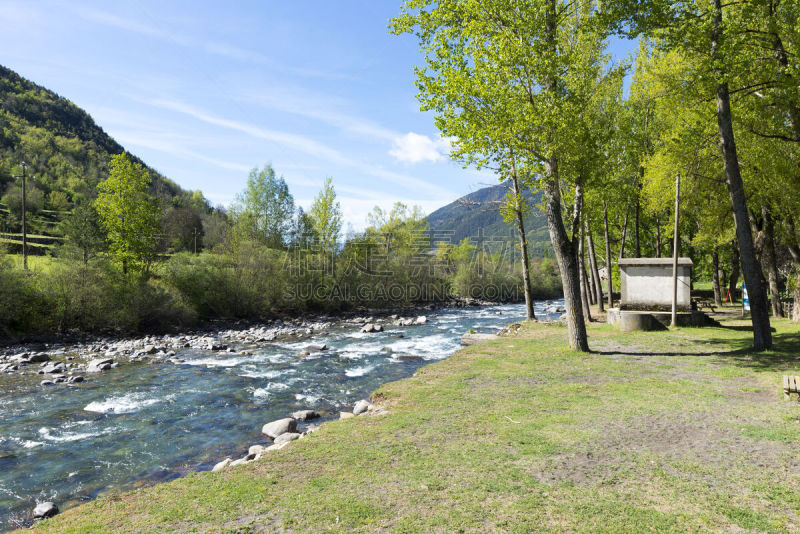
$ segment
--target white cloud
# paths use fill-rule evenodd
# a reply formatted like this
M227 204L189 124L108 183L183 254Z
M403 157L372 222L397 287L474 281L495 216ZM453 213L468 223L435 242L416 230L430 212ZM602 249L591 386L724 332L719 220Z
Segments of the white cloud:
M405 135L394 138L393 147L388 153L400 162L414 164L427 161L433 162L437 162L446 158L451 148L451 139L442 137L436 139L432 139L425 135L410 132Z

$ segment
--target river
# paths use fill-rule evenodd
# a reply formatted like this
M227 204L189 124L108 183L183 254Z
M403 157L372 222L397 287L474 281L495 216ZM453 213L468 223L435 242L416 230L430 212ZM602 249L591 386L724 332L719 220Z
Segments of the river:
M41 375L0 374L0 531L25 524L36 502L53 501L63 510L111 489L126 489L175 478L192 471L207 470L224 457L242 457L250 445L270 443L260 432L261 425L300 409L312 408L323 414L314 424L332 419L382 384L410 376L422 365L446 358L459 348L460 335L468 331L491 333L525 317L523 305L444 309L428 312L426 325L396 327L387 322L385 332L366 334L356 325L341 322L301 340L279 340L251 345L232 345L233 354L192 348L180 350L176 356L185 362L130 363L87 378L85 382L70 385L40 386ZM555 319L561 314L545 314L547 307L563 307L563 301L537 302L537 317ZM305 356L299 355L309 343L325 343L329 349ZM396 358L399 354L420 356L419 361Z

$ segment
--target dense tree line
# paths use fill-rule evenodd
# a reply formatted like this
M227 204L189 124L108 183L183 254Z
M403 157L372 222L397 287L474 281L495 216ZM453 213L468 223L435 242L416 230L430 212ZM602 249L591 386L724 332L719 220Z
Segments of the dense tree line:
M502 181L516 176L524 187L543 194L543 205L566 299L570 344L578 350L589 350L585 328L590 303L605 304L599 267L613 270L614 260L624 256L659 256L671 254L675 175L680 173L685 187L679 230L681 253L693 257L700 270L712 278L717 303L723 297L721 275L728 277L732 295L741 276L749 292L756 350L771 348L768 297L773 315L782 316L781 296L787 291L794 296L795 319L800 318L800 258L796 226L800 153L800 3L751 0L724 5L720 0L579 2L510 0L436 2L431 0L408 0L390 27L394 33L413 33L419 40L425 64L416 70L421 108L435 112L438 129L454 140L453 158L471 166L494 168ZM613 34L640 38L640 46L633 60L613 63L607 48ZM633 74L628 95L622 88L627 74ZM611 305L612 285L604 291Z
M456 296L495 301L520 300L523 291L519 265L511 251L477 247L467 239L459 243L433 242L424 213L399 203L387 211L375 207L364 231L342 236L342 213L331 178L326 179L309 210L297 207L285 181L270 165L252 171L243 192L216 229L216 245L198 251L160 254L162 201L151 192L149 171L126 154L111 157L108 178L98 184L96 200L77 206L63 224L64 242L53 249L54 254L29 273L14 266L10 257L0 256L0 335L74 330L93 331L131 331L174 328L216 318L263 318L303 312L333 312L363 307L388 308L444 303ZM533 290L537 298L555 297L559 292L558 275L550 259L532 264Z

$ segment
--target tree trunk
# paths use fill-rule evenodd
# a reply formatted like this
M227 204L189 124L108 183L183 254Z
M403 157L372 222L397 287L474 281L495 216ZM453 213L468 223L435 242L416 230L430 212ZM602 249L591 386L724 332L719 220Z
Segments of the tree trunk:
M522 267L523 283L526 308L526 316L528 320L536 320L529 270L529 259L523 214L520 208L520 192L516 167L513 151L510 151L512 162L512 182L515 199L514 211L516 216L516 222L520 245Z
M762 254L762 262L767 274L772 312L773 316L778 317L784 317L780 299L779 280L776 257L774 237L774 222L768 208L762 205L763 232L764 236Z
M644 167L640 165L639 172L639 179L636 185L635 208L635 232L634 236L635 240L635 257L640 258L642 257L641 249L640 236L640 189L644 174Z
M609 236L609 230L607 208L607 206L604 202L604 209L603 213L604 217L604 235L606 259L607 289L607 304L609 308L613 308L613 284L612 275L611 250ZM623 248L624 246L624 228L623 230ZM626 225L627 223L627 216L626 218Z
M736 291L738 284L740 273L740 259L738 246L735 240L732 243L732 251L731 270L729 280L729 290L731 303L736 303L737 300L736 295Z
M602 289L602 285L600 277L596 253L594 245L593 236L587 224L587 231L589 250L589 255L590 265L595 293L595 303L597 304L599 313L604 311L604 306Z
M655 258L661 258L662 241L661 236L661 231L660 222L657 218L655 227L656 231L656 237Z
M557 158L551 157L545 163L545 211L550 236L561 277L566 309L568 332L570 347L583 352L588 352L589 348L581 301L578 263L575 246L577 234L573 229L573 241L568 238L563 222ZM579 185L576 189L576 212L580 218L580 204L582 200L582 189Z
M719 47L722 37L722 9L721 0L714 0L715 12L712 31L712 55L717 82L716 93L717 117L725 174L734 215L737 239L739 246L743 277L747 286L750 304L753 332L753 348L757 351L769 349L772 345L772 339L766 294L762 284L760 270L756 262L743 182L741 177L737 151L735 143L728 85Z
M568 238L563 222L562 214L558 160L555 154L549 154L544 163L545 185L544 189L545 203L545 211L550 235L561 276L565 302L570 347L575 350L589 352L585 323L582 313L578 267L575 244L576 229L581 228L573 223L573 241ZM556 55L556 46L557 0L547 0L545 23L546 40L550 54ZM575 205L579 223L580 205L582 201L582 186L579 182L576 192ZM545 81L545 91L553 93L557 90L555 76Z
M716 246L715 246L712 253L712 281L715 305L720 307L722 304L722 299L720 287L719 269L720 271L719 262L719 256L718 251Z
M583 236L583 230L581 227L580 234L580 240L578 248L578 253L580 286L583 314L584 319L587 323L592 321L591 315L587 275L586 275L584 259L584 250L585 246Z

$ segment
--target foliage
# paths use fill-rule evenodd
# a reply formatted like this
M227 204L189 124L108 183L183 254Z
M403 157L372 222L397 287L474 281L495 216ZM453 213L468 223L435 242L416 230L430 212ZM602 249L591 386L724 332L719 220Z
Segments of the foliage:
M102 224L108 235L110 257L123 266L123 271L127 272L128 268L149 272L150 265L155 259L157 234L160 230L159 218L160 210L157 200L150 196L148 189L150 177L142 165L134 162L125 154L111 157L109 178L98 185L98 195L95 205Z
M342 226L342 215L340 203L336 199L336 194L332 182L332 178L328 177L325 182L323 188L315 199L308 213L316 237L322 251L328 253L332 252L336 249Z
M292 216L294 212L294 200L283 177L278 177L271 165L267 164L261 170L254 168L250 173L245 191L237 197L237 204L233 209L236 228L245 240L254 241L272 248L283 248L286 244L286 237L290 234Z

